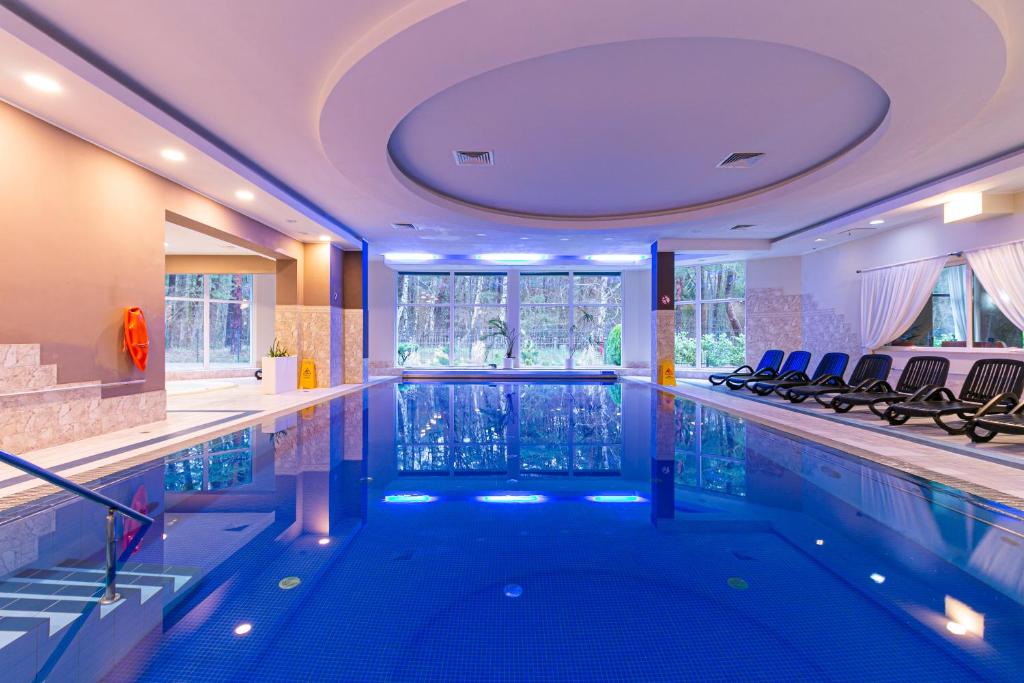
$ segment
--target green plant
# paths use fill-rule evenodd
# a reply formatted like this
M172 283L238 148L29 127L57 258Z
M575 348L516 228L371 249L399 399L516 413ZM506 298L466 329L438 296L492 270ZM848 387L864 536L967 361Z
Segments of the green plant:
M275 338L268 351L267 356L272 358L285 357L289 355L286 347Z
M481 339L485 341L492 339L502 341L506 349L505 358L513 358L516 341L518 338L518 332L517 328L509 326L507 322L498 318L491 318L487 323L489 331L483 335Z
M419 345L415 342L403 342L398 344L397 351L399 365L404 366L410 357L419 350Z
M622 329L621 324L616 324L611 329L608 334L605 345L604 363L608 365L617 366L621 365L622 359L622 346L621 342L622 338Z

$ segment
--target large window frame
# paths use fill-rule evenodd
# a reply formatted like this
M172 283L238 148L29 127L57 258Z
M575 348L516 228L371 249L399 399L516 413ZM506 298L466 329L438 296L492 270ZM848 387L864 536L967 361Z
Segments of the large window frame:
M674 299L674 314L678 320L680 308L684 306L693 306L695 352L694 365L687 365L676 362L679 367L699 369L716 369L704 364L703 333L703 307L707 305L737 303L742 303L744 307L743 328L744 342L746 338L747 321L746 310L746 285L742 296L721 298L703 298L703 269L723 265L722 263L693 264L677 263L674 267L673 278L674 290L678 291L677 283L681 269L693 269L695 274L694 281L694 299ZM738 261L742 266L746 270L746 261Z
M938 346L932 345L903 345L894 343L906 334L906 330L883 347L891 350L910 349L917 349L940 350L944 353L948 352L957 353L973 352L1024 353L1024 331L1022 331L1022 340L1020 346L991 346L989 342L976 340L976 332L978 312L976 307L975 284L980 289L984 290L966 259L961 256L952 256L944 265L944 269L963 265L965 320L965 339L963 345ZM930 296L926 306L932 306L932 297Z
M198 363L186 362L166 362L167 366L173 369L182 368L201 370L238 368L249 368L254 366L255 336L257 326L255 302L256 292L256 283L251 274L243 273L226 275L248 275L250 279L249 289L250 297L246 299L223 299L211 297L211 275L220 275L217 273L167 273L165 279L169 275L197 276L202 279L203 287L202 297L171 295L165 294L165 310L167 302L202 303L202 322L203 332L202 347L203 355L201 368ZM211 336L211 304L238 305L249 312L249 357L247 361L238 363L210 362L211 350L210 346Z
M460 271L416 269L396 271L395 286L395 302L394 359L398 367L426 367L435 368L482 367L471 365L458 365L454 363L455 355L457 308L504 308L504 319L514 326L520 335L515 348L515 357L518 361L521 356L522 327L521 312L522 306L539 307L568 307L568 321L565 332L566 336L575 319L577 306L575 299L576 276L598 275L619 277L622 284L623 272L619 270L604 270L589 268L581 270L544 268L533 270L508 269L504 270L472 270ZM400 316L402 307L434 307L447 308L449 312L448 331L448 365L403 365L399 356L400 334ZM475 304L457 303L456 288L456 277L469 275L486 276L506 276L505 304ZM530 275L555 275L568 277L568 298L566 302L533 302L520 306L520 287L521 277ZM401 302L400 278L404 275L447 276L448 301L441 303ZM579 307L594 307L619 308L620 325L624 317L624 296L620 295L620 300L618 304L580 303ZM535 365L536 368L561 367L552 365ZM596 364L588 367L618 367Z

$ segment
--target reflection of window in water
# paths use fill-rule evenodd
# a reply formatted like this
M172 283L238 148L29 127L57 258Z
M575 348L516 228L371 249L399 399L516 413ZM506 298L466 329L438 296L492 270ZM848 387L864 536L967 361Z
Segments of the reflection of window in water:
M213 491L250 484L253 476L252 434L250 427L171 454L165 457L165 470L164 481L165 491L178 492L201 491Z
M397 394L396 447L399 473L503 473L508 471L508 459L518 453L521 471L544 473L617 473L621 466L621 387L612 385L398 385Z
M718 410L678 398L675 402L675 454L676 466L675 481L679 485L739 496L746 495L746 433L743 421Z

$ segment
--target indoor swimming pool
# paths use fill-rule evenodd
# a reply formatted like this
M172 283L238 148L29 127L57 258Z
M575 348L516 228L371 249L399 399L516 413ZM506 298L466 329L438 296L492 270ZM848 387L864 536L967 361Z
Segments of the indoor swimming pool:
M156 517L152 527L123 526L119 604L99 606L88 597L102 565L102 508L79 500L9 521L33 530L39 558L5 579L0 665L17 680L204 681L721 681L1019 680L1024 657L1024 516L1016 510L924 481L636 383L423 383L384 384L180 450L102 484L102 492ZM39 628L25 615L40 613L48 617Z

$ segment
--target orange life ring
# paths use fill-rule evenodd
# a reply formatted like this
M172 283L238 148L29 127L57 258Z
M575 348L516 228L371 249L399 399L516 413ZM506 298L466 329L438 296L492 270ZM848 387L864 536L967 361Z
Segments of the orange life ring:
M137 307L125 308L124 319L124 350L128 351L136 367L142 371L146 370L148 357L149 341L146 323L141 308Z

